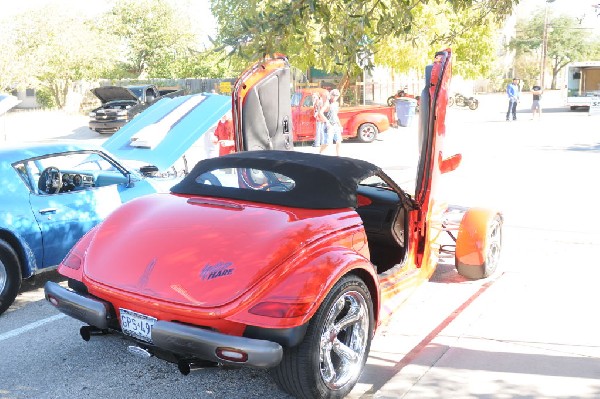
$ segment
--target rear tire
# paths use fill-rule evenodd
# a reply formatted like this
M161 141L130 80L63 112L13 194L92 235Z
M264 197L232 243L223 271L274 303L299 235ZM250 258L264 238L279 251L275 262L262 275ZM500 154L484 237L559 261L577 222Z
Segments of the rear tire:
M14 301L20 289L22 278L19 261L17 255L10 245L3 240L0 240L0 314L7 310Z
M364 282L356 276L348 275L336 283L310 321L305 337L299 345L284 349L283 359L277 367L271 370L271 375L279 387L297 398L312 399L340 399L345 397L356 384L361 374L369 352L374 328L373 306L370 294Z
M359 140L364 143L369 143L373 142L376 138L379 132L377 126L371 123L365 123L360 125L357 131L357 136Z
M478 107L478 100L473 100L469 105L469 109L474 110L476 110Z

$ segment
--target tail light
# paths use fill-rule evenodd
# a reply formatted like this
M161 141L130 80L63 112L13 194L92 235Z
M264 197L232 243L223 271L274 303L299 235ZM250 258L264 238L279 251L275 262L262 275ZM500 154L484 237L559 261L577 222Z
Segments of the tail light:
M239 349L228 347L218 347L215 352L216 356L223 360L239 363L243 363L247 362L248 358L248 354L245 352Z
M62 262L62 266L63 265L74 270L78 270L80 268L83 261L83 254L78 251L76 247L70 251Z
M258 315L276 318L292 318L302 316L307 314L313 304L311 303L295 303L273 302L261 302L250 309L249 312L253 314Z

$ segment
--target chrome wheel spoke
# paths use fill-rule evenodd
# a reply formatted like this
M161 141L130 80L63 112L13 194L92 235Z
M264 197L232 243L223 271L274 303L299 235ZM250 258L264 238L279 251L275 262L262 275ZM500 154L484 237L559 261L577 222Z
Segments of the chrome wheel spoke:
M2 292L6 286L7 280L8 279L6 269L3 263L1 261L0 264L0 292Z
M487 260L488 262L493 264L497 262L499 257L501 246L501 232L499 223L494 223L490 233L489 242L489 248Z
M338 340L337 339L333 346L333 349L336 354L340 356L340 358L350 363L355 364L359 359L359 355L349 347Z
M331 358L331 352L330 350L323 353L321 361L322 365L321 371L323 379L328 383L330 383L335 380L336 376L336 371Z
M335 328L340 331L346 328L351 325L358 323L364 317L364 313L361 308L358 304L353 304L350 310L346 316L336 323Z

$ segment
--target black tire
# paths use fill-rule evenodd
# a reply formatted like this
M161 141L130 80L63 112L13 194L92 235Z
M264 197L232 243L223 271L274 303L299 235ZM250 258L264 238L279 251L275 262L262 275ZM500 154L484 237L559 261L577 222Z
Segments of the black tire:
M452 107L454 104L454 99L453 97L449 97L448 100L447 105L449 106L447 107Z
M472 110L476 110L478 107L478 100L474 99L469 105L469 109Z
M364 282L356 276L347 275L335 284L311 320L304 338L300 344L291 348L285 348L282 362L275 368L271 370L271 375L279 387L297 398L312 399L335 399L344 398L352 389L360 377L369 353L374 327L373 305L369 291ZM349 357L344 360L339 354L343 352ZM344 319L348 321L344 324L338 323Z
M475 280L489 277L497 271L502 244L502 218L497 214L490 222L486 230L487 239L486 240L486 258L482 265L472 266L474 265L463 265L455 259L455 265L459 274L469 279Z
M387 105L390 106L394 106L395 104L395 100L396 100L395 96L392 96L388 97L387 101Z
M364 123L358 127L357 134L358 140L364 143L371 143L376 139L379 132L377 126L371 123Z
M21 273L19 260L17 255L11 246L3 240L0 240L0 314L7 310L14 301L18 293L21 286L22 277Z

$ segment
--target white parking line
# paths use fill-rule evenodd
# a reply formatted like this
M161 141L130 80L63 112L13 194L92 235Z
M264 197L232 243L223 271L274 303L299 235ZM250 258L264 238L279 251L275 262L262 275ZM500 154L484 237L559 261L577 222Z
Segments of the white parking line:
M9 331L0 335L0 342L10 338L12 338L39 327L45 324L56 321L65 317L65 314L59 314L54 316L53 316L31 323L21 327L14 330Z

